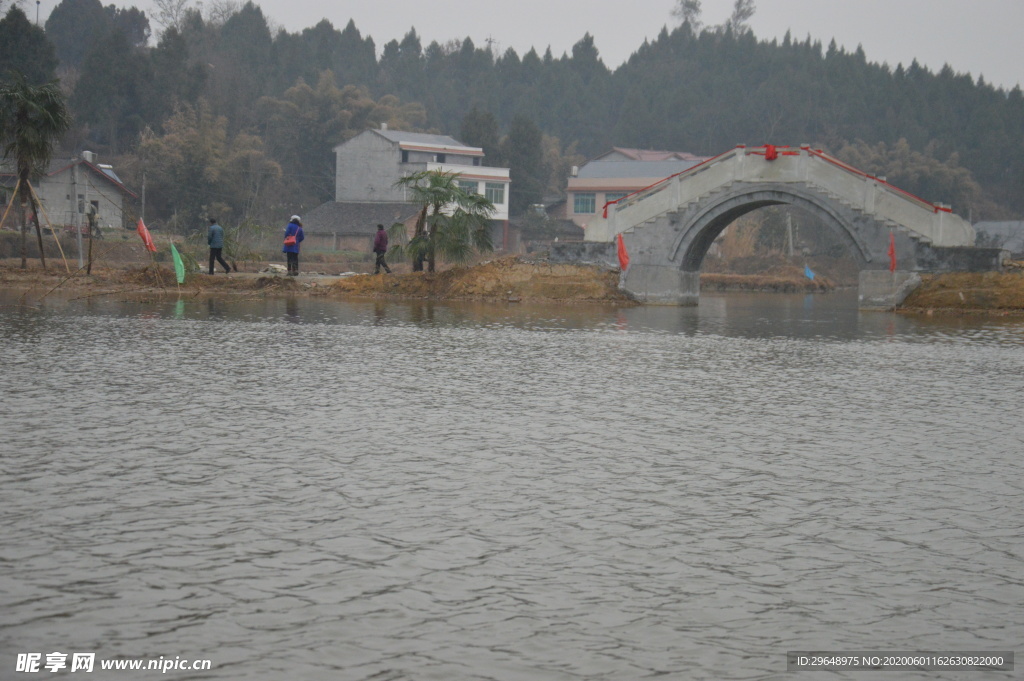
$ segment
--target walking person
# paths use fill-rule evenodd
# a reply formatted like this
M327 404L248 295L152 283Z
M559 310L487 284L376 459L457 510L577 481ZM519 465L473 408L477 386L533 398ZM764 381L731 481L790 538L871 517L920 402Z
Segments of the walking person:
M216 218L210 217L209 219L210 225L208 229L208 243L210 251L209 258L209 275L213 275L215 271L215 262L219 262L224 268L226 274L230 273L231 269L226 261L223 259L222 252L224 245L224 230L217 222Z
M387 273L392 273L385 260L385 256L388 246L388 236L382 224L378 224L373 246L373 250L376 254L376 258L374 274L379 274L382 266Z
M285 229L283 251L286 255L287 259L287 274L290 276L298 276L299 270L299 258L300 244L304 239L304 234L300 217L294 214L290 219L289 223Z

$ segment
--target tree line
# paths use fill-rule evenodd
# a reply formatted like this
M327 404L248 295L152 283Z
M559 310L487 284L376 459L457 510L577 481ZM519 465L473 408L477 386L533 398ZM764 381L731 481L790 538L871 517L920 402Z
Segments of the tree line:
M627 62L613 70L604 65L591 35L584 35L567 54L555 56L551 50L497 53L468 39L424 45L415 29L379 48L350 21L340 30L326 20L298 32L274 31L259 6L222 0L202 10L184 0L159 0L155 19L134 8L104 7L99 0L62 0L41 28L33 25L17 5L0 20L0 74L15 68L36 84L58 76L76 123L63 141L68 151L88 149L115 163L130 186L139 187L145 177L152 215L188 227L210 210L233 221L271 219L333 199L333 146L371 127L440 132L484 148L489 163L511 167L513 215L563 189L570 167L613 146L676 150L714 156L738 144L812 144L929 200L952 203L955 211L973 220L1006 218L1024 214L1024 103L1020 87L1008 92L948 67L934 73L915 62L895 67L868 62L862 50L847 51L812 39L759 40L746 26L754 1L740 0L731 20L720 26L702 27L693 0L680 1L676 24L640 46ZM151 45L151 19L159 23L158 39Z

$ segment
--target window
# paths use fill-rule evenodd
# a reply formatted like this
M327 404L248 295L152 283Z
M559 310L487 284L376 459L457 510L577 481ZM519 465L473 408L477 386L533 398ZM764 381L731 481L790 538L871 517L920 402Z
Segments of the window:
M478 183L474 181L464 180L459 180L458 183L459 188L468 193L473 194L478 194Z
M436 154L435 159L437 163L445 163L446 161L446 154L440 153L441 154Z
M605 201L611 203L609 202L615 201L629 195L625 192L605 192Z
M480 166L482 160L478 157L474 157L473 160L473 165L476 166Z
M409 161L409 151L407 150L401 150L401 162L404 163L408 163Z
M502 183L496 183L486 182L486 198L496 205L505 203L505 185Z
M574 214L591 214L595 213L596 199L595 193L574 193Z

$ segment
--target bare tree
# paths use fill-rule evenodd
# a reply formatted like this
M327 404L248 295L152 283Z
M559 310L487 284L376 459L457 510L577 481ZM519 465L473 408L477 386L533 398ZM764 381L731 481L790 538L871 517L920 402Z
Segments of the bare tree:
M152 15L153 20L165 30L172 28L180 30L184 19L189 8L190 0L153 0L155 9Z
M239 0L213 0L209 5L206 13L208 23L218 26L222 26L229 19L240 11L241 7Z
M734 33L743 33L750 30L748 23L749 19L755 14L756 9L754 0L736 0L734 5L732 14L724 26L727 28L731 28Z
M672 15L680 20L680 23L689 23L694 32L699 32L702 25L701 16L702 11L701 4L701 0L677 0L676 6L672 11Z

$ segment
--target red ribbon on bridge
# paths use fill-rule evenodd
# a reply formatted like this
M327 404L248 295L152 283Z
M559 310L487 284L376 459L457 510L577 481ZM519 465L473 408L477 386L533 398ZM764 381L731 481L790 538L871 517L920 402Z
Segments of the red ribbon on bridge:
M777 159L779 155L776 146L769 144L765 144L765 157L767 161L772 161Z
M890 272L895 272L897 268L897 264L895 242L894 233L890 231L890 242L889 246L888 253L890 260Z
M624 272L628 268L629 262L629 258L627 250L625 246L622 234L620 232L617 236L617 248L620 270Z

